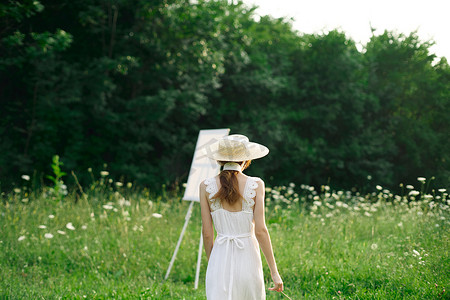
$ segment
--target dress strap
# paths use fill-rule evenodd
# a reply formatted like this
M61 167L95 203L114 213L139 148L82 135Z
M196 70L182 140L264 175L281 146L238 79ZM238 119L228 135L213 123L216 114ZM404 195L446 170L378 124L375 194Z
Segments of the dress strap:
M217 194L218 190L217 182L215 177L205 179L204 183L206 186L206 191L208 194L208 198L210 202L210 206L212 211L218 210L218 209L222 208L221 204L219 199L214 199L213 196Z
M261 180L260 178L256 177L248 177L244 190L244 194L243 197L245 201L243 201L242 206L242 210L245 211L251 212L253 211L253 207L255 203L254 199L256 195L256 188L258 187L258 183L257 181Z

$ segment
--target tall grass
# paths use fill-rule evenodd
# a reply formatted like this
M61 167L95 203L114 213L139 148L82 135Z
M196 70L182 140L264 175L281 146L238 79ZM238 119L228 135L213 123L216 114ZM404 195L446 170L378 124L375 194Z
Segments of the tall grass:
M193 289L194 283L196 256L201 227L199 205L195 205L191 220L169 280L164 282L163 278L183 224L189 203L180 200L181 194L151 193L145 189L134 189L131 184L111 182L105 172L102 177L81 193L81 188L64 196L61 202L56 201L49 187L39 190L22 188L4 196L0 208L0 298L21 299L53 298L82 299L205 299L203 279L198 290ZM364 195L345 191L332 191L325 185L319 192L308 186L291 184L285 187L266 188L266 218L280 272L284 281L286 294L295 299L447 299L450 279L449 242L449 201L446 191L435 191L430 194L409 189L405 195L395 195L379 186L378 192ZM264 261L266 288L271 285L269 271ZM283 295L267 291L268 299L283 299ZM204 279L207 262L204 256L200 277Z

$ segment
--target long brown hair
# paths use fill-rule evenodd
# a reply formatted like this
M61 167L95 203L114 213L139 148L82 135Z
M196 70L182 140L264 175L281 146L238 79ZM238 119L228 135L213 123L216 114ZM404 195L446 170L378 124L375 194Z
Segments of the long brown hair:
M239 185L237 177L238 171L230 170L222 170L219 176L221 187L219 191L215 194L214 198L220 199L222 201L226 201L230 205L232 205L238 201L242 196L239 191ZM243 162L236 162L242 166L242 171L246 169L251 163L251 160ZM228 161L219 161L218 163L223 166Z

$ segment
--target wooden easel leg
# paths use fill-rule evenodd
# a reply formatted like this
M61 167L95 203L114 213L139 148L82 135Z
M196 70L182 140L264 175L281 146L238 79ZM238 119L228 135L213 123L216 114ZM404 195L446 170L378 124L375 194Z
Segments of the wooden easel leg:
M198 287L200 271L201 261L203 246L203 241L202 232L200 236L199 248L198 252L197 265L195 281L195 289L199 288Z
M174 262L176 258L177 253L181 244L181 242L187 227L187 225L191 216L194 202L195 201L191 201L188 211L185 218L185 222L183 227L179 238L174 252L168 268L165 276L164 280L168 280L167 279L173 266Z

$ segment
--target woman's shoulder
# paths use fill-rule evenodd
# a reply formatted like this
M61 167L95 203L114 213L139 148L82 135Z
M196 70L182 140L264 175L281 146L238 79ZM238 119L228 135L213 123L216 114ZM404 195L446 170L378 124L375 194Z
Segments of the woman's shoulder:
M204 190L208 193L211 194L213 193L214 195L217 189L217 182L216 180L218 176L219 175L202 180L200 184L200 189Z
M264 185L264 182L260 177L248 176L248 180L249 179L257 183L258 183L258 185L260 184Z
M200 185L207 185L211 183L213 181L219 176L218 175L204 179L200 182Z
M212 184L213 183L217 182L217 178L220 176L218 175L204 179L201 183L201 185L207 186Z
M261 178L252 176L248 176L247 181L248 182L247 185L249 188L258 192L258 191L260 192L265 189L265 184L263 180Z
M264 183L264 182L260 177L256 177L252 176L251 177L249 176L251 178L255 181Z

